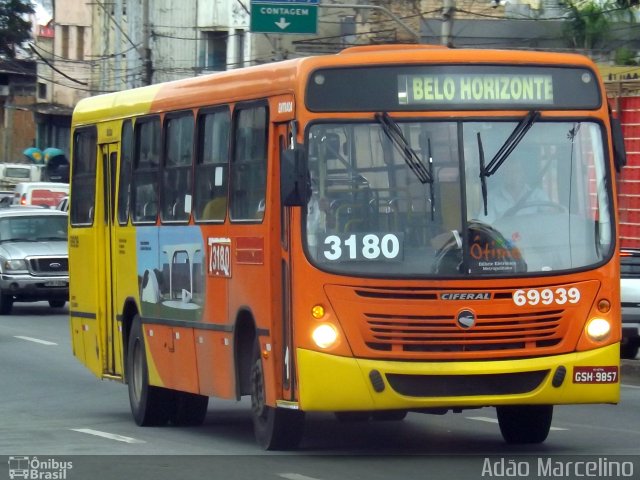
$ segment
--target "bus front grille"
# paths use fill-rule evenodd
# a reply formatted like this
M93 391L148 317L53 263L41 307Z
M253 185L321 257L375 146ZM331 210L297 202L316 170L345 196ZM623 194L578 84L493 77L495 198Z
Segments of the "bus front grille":
M382 351L443 352L469 351L507 350L557 345L562 339L559 328L562 317L562 310L550 310L525 314L487 315L478 315L476 323L472 329L462 329L456 325L456 319L454 315L430 316L396 316L365 313L367 328L365 340L369 348Z
M538 297L531 293L522 304L513 297L516 289L507 287L481 288L462 288L394 287L326 285L325 291L346 335L355 356L368 358L443 360L497 358L522 358L537 355L551 355L573 352L600 285L596 279L581 282L562 284L552 284L520 290L525 293L531 290L538 290ZM580 301L571 301L565 293L570 289L580 292ZM541 297L541 291L545 291L545 298Z

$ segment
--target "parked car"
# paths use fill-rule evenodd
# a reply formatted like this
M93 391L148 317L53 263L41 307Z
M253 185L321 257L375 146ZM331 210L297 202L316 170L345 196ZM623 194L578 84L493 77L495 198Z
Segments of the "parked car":
M68 300L69 290L67 227L67 213L59 210L40 207L28 207L12 205L0 209L0 314L9 314L15 301L26 302L47 300L52 308L62 308Z
M14 195L14 190L0 190L0 207L10 205L13 203Z
M620 259L621 267L621 295L622 317L622 334L621 357L633 359L637 356L640 345L640 250L636 250L622 249Z
M68 212L69 208L69 197L68 195L63 197L62 198L56 207L56 209L63 211Z
M51 207L56 207L62 198L69 195L69 185L64 183L48 182L24 182L16 185L14 195L14 204L25 205L41 205Z

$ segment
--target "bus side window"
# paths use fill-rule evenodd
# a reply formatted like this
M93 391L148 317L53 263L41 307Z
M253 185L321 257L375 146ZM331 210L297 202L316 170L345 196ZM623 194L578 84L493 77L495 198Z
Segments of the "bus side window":
M201 113L198 118L197 133L197 154L196 161L194 214L197 221L223 221L226 215L227 205L228 171L230 127L230 113L227 107Z
M191 111L166 120L165 127L164 162L162 189L162 220L177 221L188 221L189 215L187 197L191 195L191 179L192 153L194 122Z
M234 141L235 148L231 166L231 180L232 184L230 210L232 220L260 220L264 217L265 207L267 144L267 112L264 106L240 109L236 117Z
M77 130L74 135L73 174L74 193L71 197L70 214L70 220L72 225L93 225L93 209L95 202L96 180L96 163L97 147L96 132L95 128L87 128L85 129Z
M133 139L133 128L131 120L124 121L122 132L121 155L118 194L118 204L117 208L118 214L118 220L121 225L126 225L128 221L131 197L131 186L132 164L133 148L134 144Z
M158 172L161 131L160 121L159 117L150 117L152 118L139 119L136 123L134 130L135 146L134 169L133 173L132 190L133 222L155 222L158 208Z

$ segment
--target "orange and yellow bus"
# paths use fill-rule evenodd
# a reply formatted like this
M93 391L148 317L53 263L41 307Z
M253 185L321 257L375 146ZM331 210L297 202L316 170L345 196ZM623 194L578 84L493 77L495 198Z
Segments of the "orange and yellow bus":
M603 85L591 60L572 54L455 49L399 45L349 48L336 55L301 58L92 97L79 102L73 114L70 215L70 324L75 356L97 376L127 383L133 417L138 425L202 424L211 398L236 399L249 395L256 439L264 449L294 448L302 438L305 412L335 412L338 418L402 420L407 412L438 413L493 406L506 443L538 443L547 439L555 404L618 403L620 316L614 177L625 161L619 126L608 109Z

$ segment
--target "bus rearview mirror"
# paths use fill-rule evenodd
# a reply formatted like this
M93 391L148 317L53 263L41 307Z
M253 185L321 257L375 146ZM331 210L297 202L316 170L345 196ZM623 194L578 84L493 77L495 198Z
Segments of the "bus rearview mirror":
M286 149L282 151L281 160L280 180L281 192L281 201L284 206L305 206L308 202L311 191L309 174L305 152L298 144L292 149Z

